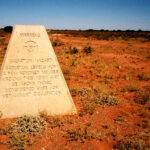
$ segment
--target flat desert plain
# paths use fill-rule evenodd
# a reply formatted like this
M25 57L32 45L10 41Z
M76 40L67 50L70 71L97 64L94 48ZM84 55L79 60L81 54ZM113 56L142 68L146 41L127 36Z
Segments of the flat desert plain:
M144 150L148 150L150 147L149 135L150 127L150 50L150 40L144 37L126 37L125 39L120 36L116 38L101 39L92 35L92 30L89 35L74 34L70 31L66 32L53 31L47 30L47 32L51 41L71 94L78 112L78 115L64 116L48 116L45 112L41 112L38 117L30 116L23 116L20 118L4 119L0 119L0 150L11 149L44 150L113 150L127 150L131 149ZM0 35L0 65L2 64L11 33L6 33L1 30Z

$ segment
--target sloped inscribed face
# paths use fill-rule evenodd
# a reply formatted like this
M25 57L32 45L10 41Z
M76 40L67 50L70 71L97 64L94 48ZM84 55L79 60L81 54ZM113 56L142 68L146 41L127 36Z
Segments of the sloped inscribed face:
M35 115L42 111L46 111L50 115L57 115L74 114L76 113L76 109L64 78L58 62L52 47L45 29L43 26L30 26L18 25L14 27L14 29L7 50L3 64L1 69L0 88L0 110L3 114L3 118L17 117L26 114Z

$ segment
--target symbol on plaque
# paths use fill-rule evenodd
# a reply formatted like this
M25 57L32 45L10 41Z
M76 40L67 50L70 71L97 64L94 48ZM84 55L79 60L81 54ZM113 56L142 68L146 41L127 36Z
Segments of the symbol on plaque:
M28 52L32 52L37 50L38 46L36 42L34 41L27 41L26 43L25 41L25 46L24 46Z

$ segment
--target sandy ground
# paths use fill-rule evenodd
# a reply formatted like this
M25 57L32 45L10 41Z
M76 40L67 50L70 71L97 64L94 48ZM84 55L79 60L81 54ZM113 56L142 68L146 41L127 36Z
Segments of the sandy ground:
M126 137L133 143L133 141L142 141L143 145L149 143L148 138L150 115L150 102L143 105L139 104L134 101L137 90L146 86L150 86L150 79L144 80L139 79L139 75L143 72L146 76L150 76L150 42L142 42L139 40L113 40L115 41L98 40L93 38L79 37L74 37L61 34L52 34L54 35L49 35L51 42L57 42L57 46L54 47L54 49L68 85L70 91L87 88L94 88L104 86L109 93L113 93L119 100L119 104L114 106L101 106L97 107L93 114L86 113L82 113L83 109L82 101L83 97L78 93L72 95L76 106L78 110L78 114L73 116L60 116L59 119L61 123L59 123L54 127L47 121L46 126L37 136L31 138L33 142L29 145L27 145L25 149L30 150L105 150L110 150L115 149L114 145L116 145L119 141L123 141L127 146ZM0 149L4 150L8 149L9 133L7 133L7 127L17 119L0 119ZM10 36L10 34L6 34L5 36L0 38L3 42L0 46L0 65L2 63L6 49ZM69 140L67 131L73 129L86 129L85 132L77 133L74 136L84 137L75 139ZM94 50L92 53L86 54L82 50L87 46L91 46ZM126 86L131 84L132 82L136 87L135 91L129 90L123 90ZM78 49L78 54L70 54L70 49L74 47ZM87 135L83 136L87 131L94 134L93 138ZM6 132L4 135L3 129L5 128Z

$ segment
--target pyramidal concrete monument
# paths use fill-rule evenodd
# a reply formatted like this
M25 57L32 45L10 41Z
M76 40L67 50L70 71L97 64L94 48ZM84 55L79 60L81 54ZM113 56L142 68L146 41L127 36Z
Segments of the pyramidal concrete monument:
M18 117L26 114L29 115L36 115L40 112L45 111L50 115L55 115L76 114L76 109L73 101L64 78L58 62L44 26L36 26L16 25L13 30L13 31L6 53L1 70L0 83L0 110L2 113L4 118Z

